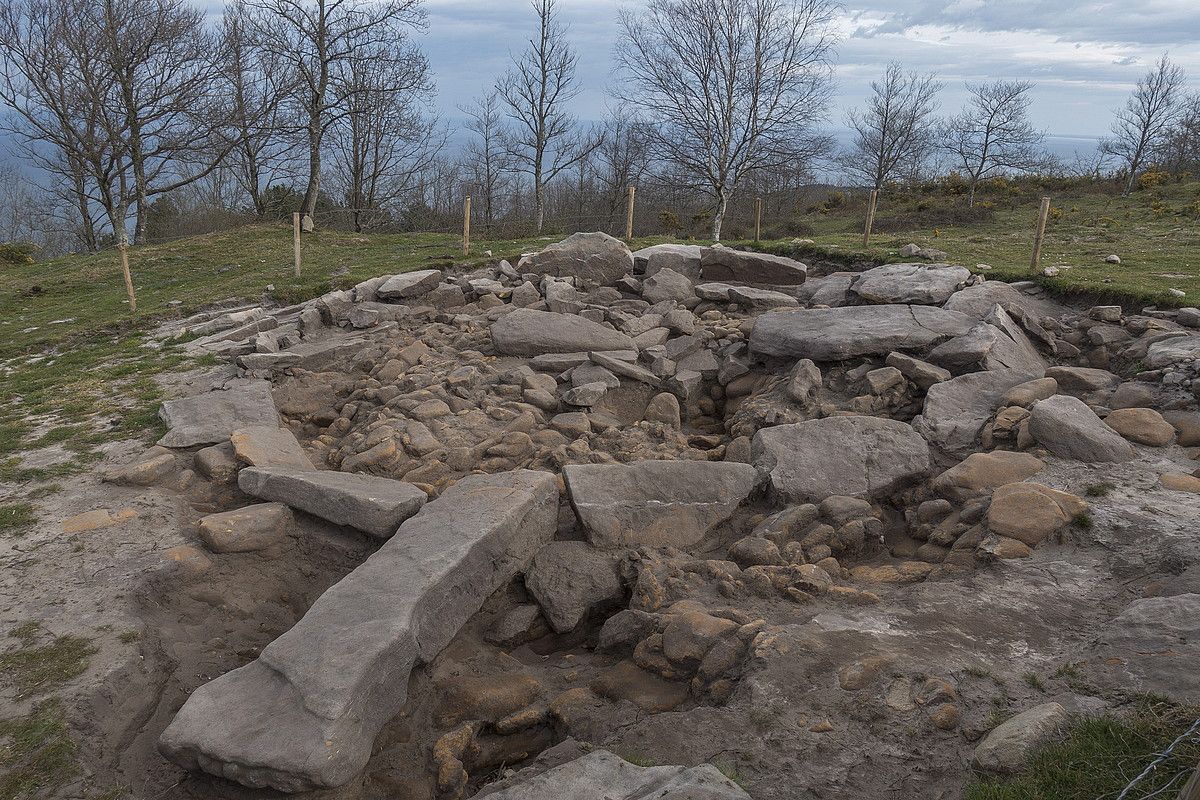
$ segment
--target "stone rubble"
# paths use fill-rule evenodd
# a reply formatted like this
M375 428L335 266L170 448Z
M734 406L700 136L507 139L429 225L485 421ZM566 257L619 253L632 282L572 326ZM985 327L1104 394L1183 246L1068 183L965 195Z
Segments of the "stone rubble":
M291 792L344 786L377 761L420 783L419 798L663 797L786 798L804 794L878 796L894 783L910 796L952 796L975 768L1010 774L1085 707L1069 686L1012 699L1016 716L996 726L969 670L984 657L1025 652L1036 664L1070 657L1103 684L1195 696L1195 682L1152 652L1197 652L1200 542L1143 514L1137 491L1168 492L1182 508L1200 510L1200 412L1200 316L1192 310L1073 309L1033 284L983 280L936 251L908 248L922 263L887 264L853 272L719 246L661 244L635 252L606 234L577 234L533 252L470 270L446 266L371 279L290 308L236 307L183 320L164 332L198 335L188 346L226 360L210 392L164 403L162 445L105 477L117 485L150 486L175 480L182 463L225 504L199 518L196 536L214 558L282 558L312 519L349 538L365 532L378 548L253 660L194 689L159 742L176 764L247 785ZM644 737L671 767L639 767L611 753ZM746 792L705 762L738 748L750 779ZM812 758L763 766L771 728ZM1131 603L1125 584L1131 558L1158 581ZM863 774L859 749L823 742L855 740L888 756ZM1161 525L1144 547L1110 532ZM920 758L928 787L889 762ZM390 747L405 749L404 767L387 760Z

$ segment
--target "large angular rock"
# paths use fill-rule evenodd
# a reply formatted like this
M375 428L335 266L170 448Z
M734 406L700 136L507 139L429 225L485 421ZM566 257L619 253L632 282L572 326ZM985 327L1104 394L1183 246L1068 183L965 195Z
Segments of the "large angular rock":
M751 350L758 355L794 358L810 358L816 361L838 361L862 355L885 354L895 350L919 350L967 332L975 323L970 317L928 306L887 305L883 306L852 306L824 309L806 309L764 313L755 323L750 339Z
M1200 593L1184 593L1172 596L1137 599L1103 627L1097 641L1091 647L1088 663L1109 680L1105 682L1131 692L1160 694L1185 703L1200 703L1200 671L1194 667L1200 657Z
M599 547L676 546L688 547L701 541L714 526L728 519L758 483L758 475L751 465L727 462L681 461L645 461L626 465L568 465L563 468L563 475L572 504L587 532L590 543Z
M304 470L313 470L313 465L290 429L270 426L252 426L234 431L230 437L237 461L243 464L259 467L283 467Z
M366 765L377 732L406 702L409 676L414 667L435 657L491 594L521 572L557 529L558 485L552 473L523 470L494 475L473 475L463 479L403 525L397 534L355 570L324 593L294 627L265 648L258 659L208 683L193 692L158 742L164 755L188 769L201 770L254 787L271 787L290 792L342 786Z
M799 285L805 282L807 274L807 265L789 258L762 253L739 251L723 247L703 248L701 256L701 277L707 281L712 281L764 285Z
M649 277L663 269L670 269L687 277L694 282L701 281L701 257L702 247L698 245L673 244L667 243L644 248L633 253L635 264Z
M624 592L618 568L619 558L610 551L606 552L579 541L559 541L548 544L537 553L525 576L525 585L540 605L546 618L557 633L570 632L596 608L622 599Z
M964 286L971 276L970 271L963 267L947 264L898 263L884 265L867 270L854 280L849 290L868 302L883 304L912 304L939 305Z
M1168 367L1174 364L1200 359L1200 335L1194 335L1165 339L1154 343L1148 348L1146 362L1147 366L1153 369Z
M247 467L238 474L238 487L246 494L266 500L280 502L339 525L347 525L380 538L392 537L401 523L418 512L425 503L426 494L411 484L387 478L362 474L327 471L303 470L286 467Z
M934 348L928 355L930 361L953 370L963 371L980 369L989 370L1013 369L1021 371L1033 378L1039 377L1045 373L1046 363L1023 331L1000 306L996 305L985 319L973 327L965 334L946 341Z
M992 730L975 749L973 763L976 768L987 772L1006 773L1016 773L1024 768L1029 757L1035 749L1052 741L1064 731L1069 720L1069 714L1063 706L1056 702L1049 702L1029 709L1004 722Z
M913 427L931 444L952 455L963 456L972 451L983 427L993 416L1006 392L1013 387L1029 380L1029 375L1015 370L995 370L967 374L931 386L926 396L922 412L913 422Z
M442 271L433 269L410 272L392 276L376 287L374 293L377 298L384 300L401 300L419 296L427 293L439 285L444 277Z
M657 303L669 300L682 302L695 296L692 281L686 276L668 268L659 270L644 280L642 290L642 295L645 300L651 303Z
M157 443L161 446L179 448L213 444L229 440L233 431L242 428L261 425L279 427L279 417L272 399L270 383L264 380L253 380L235 388L213 391L186 398L164 401L158 414L169 430Z
M473 796L472 800L632 800L749 800L749 795L709 763L693 767L675 766L639 767L605 750L597 750L529 777L523 772L500 784L488 787Z
M533 356L551 353L570 353L588 351L637 350L636 344L629 336L580 316L527 309L517 309L493 323L491 331L494 346L500 354Z
M529 272L560 277L576 277L595 284L611 284L633 270L633 257L627 246L621 241L607 234L598 233L576 233L531 255L525 268Z
M292 523L293 517L291 509L281 503L262 503L202 517L198 524L199 535L209 549L217 553L235 553L259 551L283 542Z
M773 491L788 502L819 501L833 495L868 498L883 495L926 474L930 467L929 446L909 424L889 419L866 416L845 416L827 418L761 429L752 440L752 458L756 467L769 478Z
M1132 446L1115 431L1104 423L1083 401L1068 395L1057 395L1033 404L1029 421L1029 430L1034 439L1057 456L1084 462L1121 462L1133 459L1136 454Z

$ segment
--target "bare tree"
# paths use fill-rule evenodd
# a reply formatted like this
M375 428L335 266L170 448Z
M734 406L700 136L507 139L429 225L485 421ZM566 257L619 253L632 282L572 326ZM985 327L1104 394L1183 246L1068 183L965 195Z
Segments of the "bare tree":
M385 207L417 186L417 177L433 162L446 138L436 131L436 121L422 115L422 104L433 92L427 61L419 52L409 49L405 58L392 46L363 48L340 65L338 82L345 90L347 105L337 124L330 129L335 161L335 174L339 180L343 202L350 208L354 231L360 231L386 216Z
M1180 103L1180 110L1174 122L1164 137L1160 157L1166 167L1176 174L1200 169L1200 95L1192 95Z
M91 206L91 165L102 160L101 152L107 148L100 131L94 104L88 102L85 88L89 81L108 82L108 70L94 56L100 49L89 8L72 0L11 0L0 4L0 98L14 113L0 119L0 129L9 131L23 143L26 157L59 184L77 213L81 241L86 250L97 250L98 242Z
M352 84L339 79L349 61L362 52L386 53L385 59L406 59L410 51L407 42L408 32L425 27L427 17L418 0L245 0L248 18L267 57L294 76L299 86L289 99L303 119L308 152L308 177L301 210L310 226L319 194L323 151L326 135L350 110L350 98L357 91Z
M469 106L459 108L467 117L466 128L475 134L464 150L466 168L471 174L471 182L479 196L486 231L490 233L497 217L502 195L506 188L510 177L511 166L509 156L510 146L503 128L500 100L493 94L488 94L476 100Z
M904 171L911 172L925 160L935 143L934 130L937 96L943 86L932 73L924 75L904 71L900 63L891 61L887 66L881 79L871 82L872 95L863 110L854 109L847 112L847 123L854 132L852 147L840 161L849 174L864 178L874 189L880 189L887 181L896 179Z
M977 186L981 180L999 173L1034 170L1046 161L1040 146L1046 135L1034 128L1028 118L1032 83L1021 81L996 81L988 84L966 85L971 98L960 113L948 121L943 146L950 154L955 165L963 169L968 179L968 205L973 207Z
M514 57L514 65L498 83L497 90L508 107L516 129L511 138L511 157L515 168L530 175L533 183L535 224L536 232L542 232L545 215L545 185L563 171L575 165L596 147L597 141L589 147L581 147L571 141L571 134L576 122L564 106L576 95L575 76L577 57L566 40L566 28L557 17L555 0L531 0L538 19L538 32L529 40L527 50Z
M622 108L611 109L601 129L601 142L593 157L594 168L608 223L612 225L623 207L628 186L638 186L651 165L645 126L638 122L631 112Z
M263 192L277 168L282 154L295 143L295 122L284 117L283 100L296 86L274 59L267 57L256 39L256 30L248 19L245 2L236 0L225 9L221 27L221 78L228 93L228 114L235 129L238 143L228 161L233 174L259 217L266 213Z
M709 195L713 205L711 236L718 241L728 204L744 173L813 158L826 141L814 136L811 125L821 118L829 98L830 60L835 39L831 26L835 5L831 0L649 0L643 11L622 10L617 54L626 101L646 111L650 145L657 158L673 165L678 174Z
M1164 54L1155 65L1136 85L1124 108L1118 111L1111 128L1112 136L1102 139L1100 145L1101 151L1122 161L1127 173L1123 195L1128 195L1132 190L1139 170L1160 144L1174 122L1184 83L1184 72Z

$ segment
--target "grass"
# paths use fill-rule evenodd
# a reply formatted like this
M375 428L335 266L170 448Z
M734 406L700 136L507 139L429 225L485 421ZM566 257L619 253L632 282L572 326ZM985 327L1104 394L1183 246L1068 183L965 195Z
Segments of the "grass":
M0 537L7 537L18 536L34 525L37 519L36 513L32 504L26 502L0 503Z
M1102 482L1091 484L1086 487L1085 494L1089 497L1102 497L1106 496L1116 488L1116 485L1111 482Z
M70 635L55 637L50 643L40 646L36 644L39 629L36 623L26 623L10 632L10 637L19 639L20 645L0 655L0 683L15 689L16 697L20 699L52 691L85 671L90 658L96 651L89 639Z
M882 192L876 216L876 233L869 248L862 248L863 202L844 202L798 218L814 245L795 245L788 239L762 242L762 249L782 254L852 263L863 260L890 262L912 260L899 256L898 249L911 242L946 251L951 261L975 269L979 263L990 266L985 275L1006 280L1033 279L1055 290L1089 295L1097 299L1165 306L1200 304L1200 182L1194 180L1151 187L1124 198L1098 189L1044 190L1052 196L1052 210L1043 245L1042 266L1068 265L1054 278L1031 274L1030 259L1041 188L1000 183L980 203L995 206L988 219L955 222L956 213L961 214L962 197ZM1121 264L1104 263L1109 253L1120 255ZM1183 299L1170 295L1171 288L1185 291Z
M973 782L965 791L964 800L1094 800L1101 797L1114 797L1167 746L1185 731L1200 715L1200 707L1174 705L1155 698L1142 698L1124 715L1113 714L1076 720L1065 740L1042 748L1033 754L1024 772L1010 779L987 777ZM1137 786L1132 798L1145 798L1160 790L1168 798L1172 787L1176 793L1200 759L1200 742L1194 738L1175 749L1170 758Z
M76 746L68 734L60 701L56 697L39 703L28 716L10 720L0 720L0 796L6 800L47 797L74 777L78 771L75 760Z

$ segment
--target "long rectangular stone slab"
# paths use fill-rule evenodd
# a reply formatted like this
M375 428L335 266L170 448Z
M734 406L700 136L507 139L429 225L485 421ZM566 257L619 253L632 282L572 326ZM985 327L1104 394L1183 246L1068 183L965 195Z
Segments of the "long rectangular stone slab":
M248 467L240 470L237 483L242 492L261 499L282 503L339 525L346 525L381 538L391 537L400 525L419 511L426 501L426 494L414 485L388 478L361 474L277 466L273 467Z
M848 306L825 309L804 309L765 313L756 320L750 339L750 350L757 355L791 358L808 358L818 361L839 361L862 355L885 354L895 350L922 349L967 332L976 322L967 315L930 306L884 305L880 306Z
M165 401L160 408L159 415L169 430L158 442L161 446L179 448L212 444L227 441L234 430L259 425L278 427L279 419L268 382L264 380L246 381L235 388L211 391L189 397Z
M367 763L376 734L405 705L410 671L437 655L491 594L525 569L536 551L552 539L557 528L558 486L554 473L520 470L492 475L474 475L464 478L402 525L399 531L363 564L324 593L294 627L264 649L258 660L217 678L193 692L158 742L162 753L185 768L204 771L254 787L270 786L289 792L335 787L350 781Z

